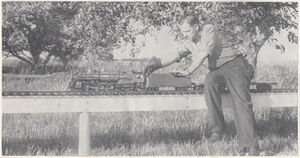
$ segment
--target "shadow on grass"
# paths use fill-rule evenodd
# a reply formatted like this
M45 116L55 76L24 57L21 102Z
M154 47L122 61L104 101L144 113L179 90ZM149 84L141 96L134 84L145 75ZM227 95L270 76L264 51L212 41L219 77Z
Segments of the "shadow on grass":
M281 138L294 137L297 139L298 128L298 119L297 108L282 108L281 110L271 109L268 112L262 113L258 116L260 118L256 119L256 120L258 135L262 138L266 136L271 135L276 136Z
M97 148L112 149L116 147L120 147L122 146L130 149L132 145L142 145L150 143L154 145L163 143L164 144L185 143L189 143L193 144L197 141L201 141L206 138L210 137L211 133L211 125L207 124L205 128L201 129L200 127L196 127L192 129L185 129L185 128L174 130L167 130L163 128L153 129L144 129L142 133L138 134L129 134L129 132L115 131L111 133L99 134L99 133L95 135L91 136L91 148ZM234 122L228 123L228 128L234 130L231 132L227 132L226 134L228 138L233 138L236 133L234 127Z
M75 139L72 137L56 137L58 138L41 139L37 139L35 138L31 139L29 138L9 140L3 140L2 138L2 154L5 155L46 155L49 153L51 153L55 155L62 155L66 150L71 148L76 150L78 147L78 139L79 138Z
M211 125L207 124L204 128L197 127L190 129L181 128L174 130L167 130L163 128L153 129L149 129L145 128L142 133L138 134L130 134L130 132L114 131L111 133L97 134L92 136L91 141L91 148L97 148L112 149L118 147L124 147L130 149L134 143L135 147L136 146L147 144L160 144L189 143L193 144L194 142L199 140L201 141L206 138L210 137L211 133ZM270 136L281 139L287 139L291 137L297 139L297 119L293 117L285 117L287 116L279 117L273 117L274 113L268 120L257 119L258 134L261 139L266 138ZM234 120L230 120L226 125L227 127L226 131L227 141L230 145L232 140L236 138L236 131L235 124ZM271 152L275 154L282 152L284 148ZM277 144L281 146L286 144Z

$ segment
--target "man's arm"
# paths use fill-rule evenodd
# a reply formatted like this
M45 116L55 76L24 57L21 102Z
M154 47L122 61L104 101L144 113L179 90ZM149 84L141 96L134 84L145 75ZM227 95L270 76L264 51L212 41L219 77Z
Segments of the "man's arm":
M187 74L186 75L193 73L198 67L200 67L208 56L209 55L205 55L203 52L204 55L200 57L195 58L195 62L194 60L191 65L186 69L188 70L185 70Z
M214 26L212 25L205 25L201 33L200 45L199 46L194 43L190 43L188 46L188 50L192 52L193 56L193 62L185 71L179 72L181 75L185 76L194 72L198 67L202 65L205 60L212 52L216 45L217 40L216 30Z
M185 51L183 50L178 51L178 55L177 57L173 59L171 58L172 59L163 60L162 63L162 67L166 67L176 62L180 62L182 58L184 58L191 54L191 52L186 49Z
M150 60L150 62L146 65L145 70L147 70L143 72L149 73L148 74L160 68L168 66L176 62L179 62L182 58L188 56L186 55L192 54L193 58L193 62L188 69L183 72L178 72L180 73L184 76L185 76L195 71L205 60L212 52L215 47L217 41L216 30L214 26L209 24L204 26L202 31L201 34L200 45L196 45L195 43L191 42L185 43L183 48L179 52L179 56L174 59L169 59L162 61L161 59L154 57ZM153 60L154 62L151 61Z
M186 70L173 72L175 74L173 75L180 76L186 76L192 73L199 67L203 64L205 60L208 56L209 55L205 54L205 52L199 52L197 53L202 53L196 57L193 57L193 61L192 63Z
M183 50L178 52L178 56L175 58L170 58L163 60L159 59L161 58L156 57L152 57L149 62L148 62L144 68L144 74L149 74L153 72L158 69L169 66L170 65L176 62L180 62L182 58L183 58L189 55L191 53L187 50L183 51Z

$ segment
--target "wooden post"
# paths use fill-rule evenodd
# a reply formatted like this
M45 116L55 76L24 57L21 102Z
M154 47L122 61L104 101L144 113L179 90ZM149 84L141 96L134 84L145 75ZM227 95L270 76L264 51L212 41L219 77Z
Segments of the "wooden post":
M79 137L78 154L80 156L88 156L90 152L90 137L89 120L89 113L87 112L82 112L81 114L80 112L79 125Z

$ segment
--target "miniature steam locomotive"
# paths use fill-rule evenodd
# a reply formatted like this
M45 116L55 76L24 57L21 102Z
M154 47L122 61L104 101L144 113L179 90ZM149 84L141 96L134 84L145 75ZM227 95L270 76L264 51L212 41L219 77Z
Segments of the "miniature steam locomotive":
M141 74L89 74L85 75L80 75L73 77L69 83L69 88L74 91L204 91L204 84L197 84L192 82L190 77L176 77L172 74L152 74L148 76ZM252 91L253 89L257 92L267 92L272 90L272 85L277 83L265 82L251 82Z

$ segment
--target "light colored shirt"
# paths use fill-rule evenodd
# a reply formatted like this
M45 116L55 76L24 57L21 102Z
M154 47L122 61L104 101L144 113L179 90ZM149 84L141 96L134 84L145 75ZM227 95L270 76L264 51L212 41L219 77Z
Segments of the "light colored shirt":
M200 47L200 52L198 53L207 53L208 55L208 64L210 69L215 69L230 61L234 59L238 56L242 54L241 53L238 48L235 48L233 43L230 42L226 37L226 36L219 32L215 26L210 24L208 24L203 27L201 34L200 44L199 49Z
M197 61L199 62L195 64L202 63L200 61L207 56L208 60L208 65L209 69L213 70L234 59L238 56L242 55L242 52L231 43L227 37L220 32L219 32L217 28L213 25L209 24L203 26L203 28L200 34L200 38L199 42L195 43L191 41L184 41L181 47L179 47L178 51L179 53L177 61L179 61L184 57L188 55L192 55L193 61Z

